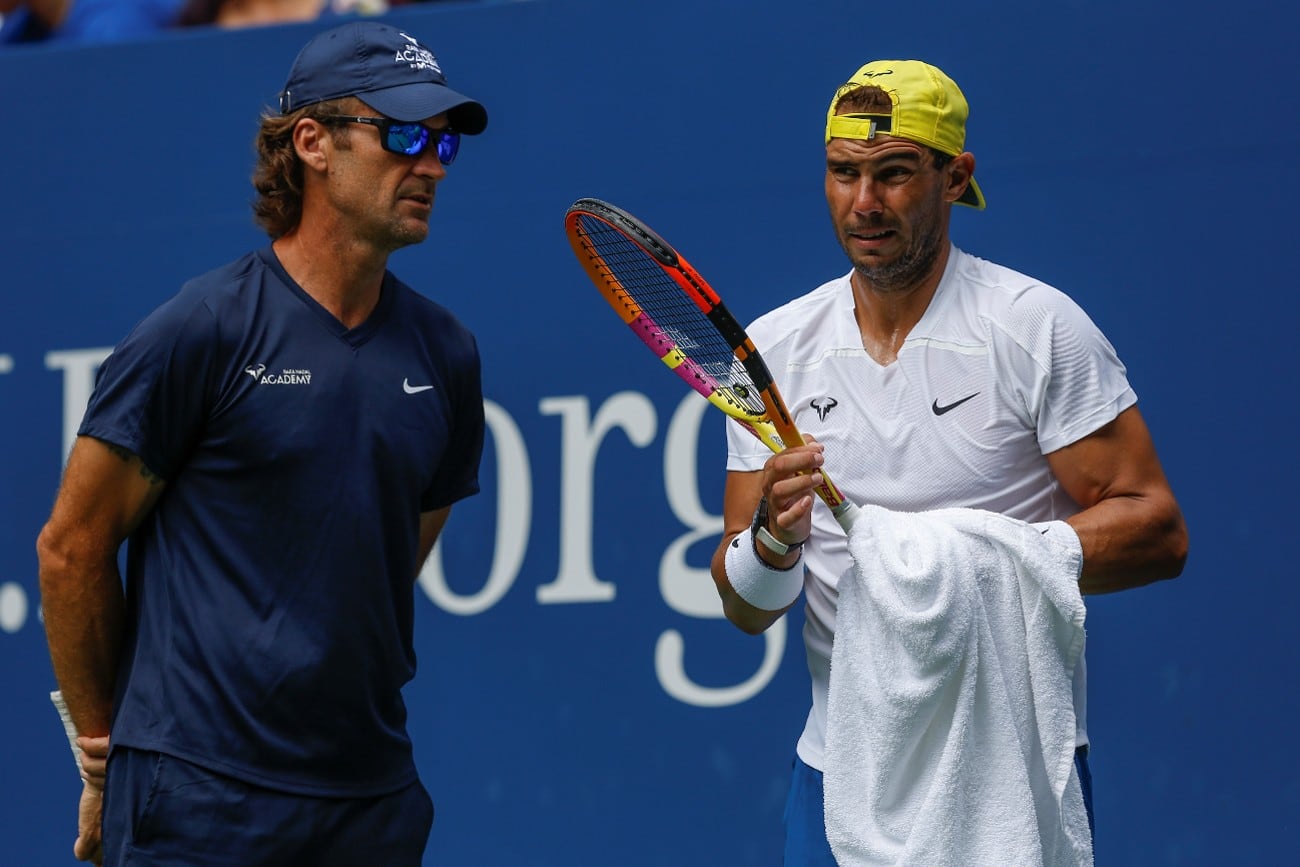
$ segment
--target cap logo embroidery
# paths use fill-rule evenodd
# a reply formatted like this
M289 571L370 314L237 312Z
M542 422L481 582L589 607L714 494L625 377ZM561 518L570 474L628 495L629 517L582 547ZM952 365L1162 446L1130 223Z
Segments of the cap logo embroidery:
M440 67L434 55L428 49L421 47L416 39L403 32L399 34L411 44L401 47L395 52L394 63L407 65L414 70L429 69L442 76Z

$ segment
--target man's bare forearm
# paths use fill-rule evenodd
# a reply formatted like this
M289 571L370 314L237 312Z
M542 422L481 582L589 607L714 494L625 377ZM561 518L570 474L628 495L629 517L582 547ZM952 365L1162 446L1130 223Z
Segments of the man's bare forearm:
M92 577L73 577L64 573L61 566L47 565L44 556L41 571L42 604L47 641L57 682L79 733L94 737L106 735L109 730L114 682L120 652L124 602L116 565L107 573Z

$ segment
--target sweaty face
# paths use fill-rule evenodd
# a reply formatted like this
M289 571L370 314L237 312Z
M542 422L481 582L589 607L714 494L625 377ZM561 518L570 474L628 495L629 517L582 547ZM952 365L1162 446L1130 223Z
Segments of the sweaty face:
M913 288L933 272L946 242L949 206L944 196L945 172L934 167L932 152L919 144L885 135L871 141L832 138L827 147L826 197L837 236L858 275L879 291L898 291Z

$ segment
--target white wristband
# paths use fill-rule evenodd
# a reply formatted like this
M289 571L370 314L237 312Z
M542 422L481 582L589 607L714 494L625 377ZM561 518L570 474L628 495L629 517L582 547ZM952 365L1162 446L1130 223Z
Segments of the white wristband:
M755 549L752 531L748 528L735 536L728 546L724 560L727 577L733 589L744 601L757 608L768 611L781 611L796 601L803 586L802 549L798 560L791 566L785 569L772 567L760 558Z
M81 763L82 751L77 743L78 733L60 691L54 691L49 694L50 698L56 708L62 721L65 733L78 767L79 774L85 779L85 774Z

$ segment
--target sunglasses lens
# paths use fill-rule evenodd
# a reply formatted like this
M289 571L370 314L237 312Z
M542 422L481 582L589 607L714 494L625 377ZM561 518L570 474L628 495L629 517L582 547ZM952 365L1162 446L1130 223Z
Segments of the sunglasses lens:
M420 123L405 123L389 122L386 126L384 145L386 149L392 152L418 157L428 147L430 138L434 138L437 156L442 164L447 165L452 163L458 151L460 139L459 133L448 129L434 131Z
M394 123L389 126L387 132L387 143L389 151L410 155L418 155L424 150L428 142L430 131L420 123Z
M460 141L459 133L448 130L443 130L436 133L437 141L436 146L439 160L444 166L452 163L457 155Z

